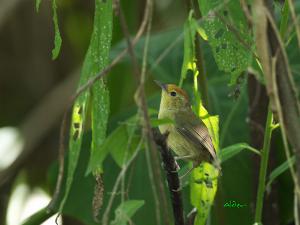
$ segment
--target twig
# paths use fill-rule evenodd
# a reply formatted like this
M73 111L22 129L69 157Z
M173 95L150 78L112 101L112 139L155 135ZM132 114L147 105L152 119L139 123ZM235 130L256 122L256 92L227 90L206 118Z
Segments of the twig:
M128 47L127 47L106 67L100 72L96 75L90 79L89 79L87 83L82 86L78 88L77 92L70 98L70 101L66 110L65 110L62 122L60 129L59 160L59 172L55 190L54 194L48 206L49 209L52 209L56 203L57 200L59 195L62 183L64 172L64 150L65 152L64 146L64 142L65 138L64 138L66 131L66 124L68 111L69 111L77 97L85 91L89 89L96 81L102 78L108 73L109 73L112 68L125 56L128 51ZM141 37L146 27L149 14L149 8L146 6L145 8L144 17L142 22L137 33L134 38L132 44L135 45Z
M272 80L272 85L274 88L275 103L278 110L278 114L281 125L282 132L284 139L288 138L296 154L296 159L298 157L298 163L300 159L300 151L299 134L292 133L292 129L295 132L300 132L300 127L298 121L300 115L299 103L297 98L298 94L296 88L289 66L288 62L288 58L284 49L284 45L281 39L274 20L270 12L266 10L267 17L270 24L269 29L272 31L269 33L273 34L270 39L271 39L271 45L274 57L277 59L275 64L272 63L272 72L271 76ZM292 175L295 183L295 189L297 192L299 199L300 197L300 189L299 183L300 173L297 172L299 177L297 178L293 169L291 162L289 163ZM289 161L290 159L291 157L288 151L285 152ZM287 143L285 145L285 150L288 150ZM274 46L277 41L278 47ZM294 125L292 121L297 121ZM300 168L298 165L298 171ZM285 101L290 101L290 103Z
M166 196L165 196L161 173L159 167L159 160L155 145L150 123L147 107L145 92L144 87L145 79L146 59L148 43L146 38L144 53L142 73L140 75L140 70L138 64L130 37L126 21L123 13L120 7L118 7L121 27L126 39L130 56L132 61L134 73L138 87L135 96L135 100L139 109L139 113L140 113L142 117L143 133L147 139L148 145L150 151L152 171L150 171L150 176L152 188L155 193L154 194L157 210L156 217L157 215L158 225L160 222L160 216L158 208L159 208L161 202L162 207L161 208L163 212L164 224L170 224L169 219L167 203ZM147 36L149 37L151 27L152 9L153 4L152 0L148 0L147 5L151 13L149 13L147 32ZM118 6L120 1L116 0L117 6ZM158 194L159 198L157 198L156 193Z
M176 45L177 44L183 39L183 33L180 33L178 37L170 43L168 47L165 48L162 52L156 59L151 66L150 70L149 70L150 72L154 70L160 63L171 51Z
M168 136L168 133L161 135L157 132L155 134L155 140L156 144L160 147L159 149L161 154L162 162L163 160L164 168L166 173L171 200L172 201L173 213L175 225L184 225L183 209L182 198L180 188L180 183L177 171L177 168L175 160L171 152L168 148L167 145L166 140Z
M290 165L291 170L294 182L295 190L299 199L300 195L299 187L300 173L300 139L299 108L298 96L296 91L294 81L289 66L288 60L284 46L272 15L272 8L270 5L266 6L263 0L255 0L253 12L255 13L256 41L257 49L261 62L266 82L266 85L272 109L279 117L280 126L282 130L283 138L285 141L285 134L288 139L296 155L297 177L293 177L293 167ZM277 58L274 68L275 72L272 71L272 63L271 61L273 57ZM285 147L286 155L287 153L287 148Z
M40 210L31 216L27 218L23 223L22 221L22 225L34 225L41 224L49 218L55 214L55 212L53 211L49 211L47 208L47 207Z

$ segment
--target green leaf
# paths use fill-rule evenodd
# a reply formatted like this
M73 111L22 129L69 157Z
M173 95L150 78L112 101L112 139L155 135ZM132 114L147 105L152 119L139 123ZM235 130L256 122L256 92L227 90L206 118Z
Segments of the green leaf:
M144 200L129 200L120 204L118 207L115 211L115 219L109 224L112 225L127 225L130 220L130 219L136 212L136 211L144 205Z
M182 86L183 82L186 78L187 70L192 70L195 74L196 72L195 57L195 42L194 44L195 37L198 27L196 20L192 17L193 15L193 11L190 11L189 16L187 20L184 25L184 51L183 62L181 72L181 76L179 86Z
M259 155L260 155L260 152L256 149L250 146L246 143L238 143L233 145L232 145L222 149L220 154L221 156L222 163L223 163L236 155L240 152L245 149L253 152Z
M111 44L112 34L112 24L113 18L112 1L110 0L105 2L96 0L95 15L93 33L91 41L89 48L88 56L89 60L86 61L88 73L96 74L103 70L107 66L109 58L109 53ZM109 95L108 91L105 86L103 79L99 80L99 82L96 82L92 88L92 147L91 158L93 158L96 152L100 151L101 147L106 136L106 130L109 113ZM98 168L95 168L94 173L99 173L103 172L101 168L103 166L99 164Z
M288 160L287 160L276 168L270 173L268 182L266 186L266 189L269 190L273 181L279 176L289 169L289 165L291 162L292 166L295 162L295 156L292 157Z
M41 0L36 0L36 5L35 3L36 11L36 12L40 12L39 11Z
M215 148L217 153L218 153L219 149L219 117L217 116L213 116L209 115L207 111L203 105L201 103L200 108L198 114L201 119L204 123L208 129L210 134L212 138L213 144Z
M190 188L191 193L190 198L191 204L197 209L197 213L194 225L204 225L210 211L211 206L212 206L217 189L218 170L214 168L211 164L204 162L199 167L195 168L192 172Z
M58 27L58 22L57 9L56 0L52 0L53 19L54 27L55 36L54 41L54 47L52 51L52 60L55 60L58 56L61 48L62 40L60 33L59 26ZM39 7L39 4L41 0L37 0L36 5L36 7Z
M249 30L241 8L237 8L238 5L236 1L231 1L227 2L223 0L205 1L207 0L198 0L200 10L204 19L200 25L204 29L208 39L208 42L213 52L214 57L219 69L227 73L231 74L231 84L235 83L237 78L251 63L252 57L251 50L251 35L249 34Z
M108 112L108 93L105 88L103 80L97 83L96 82L92 90L92 96L89 90L81 94L76 100L73 107L72 119L70 132L69 149L68 171L66 179L66 186L64 195L60 205L60 212L61 212L68 197L73 181L76 168L78 163L82 141L83 134L89 103L92 103L92 145L93 151L91 152L92 156L96 152L95 150L103 141L105 137ZM104 3L99 1L95 1L96 7L95 6L94 29L92 35L91 40L83 65L79 83L79 87L87 83L89 79L100 71L104 67L108 60L108 53L111 40L112 6L111 0L108 0ZM95 121L99 123L99 125L94 125ZM101 139L95 142L96 137L97 138ZM100 118L95 119L96 115ZM106 27L110 27L108 31ZM103 113L103 116L98 114Z
M135 131L136 123L131 123L135 120L136 122L136 117L128 119L126 123L125 123L116 128L104 141L100 147L91 158L89 164L86 175L93 171L98 170L103 172L103 162L106 157L109 152L115 161L121 169L123 165L129 160L136 149L140 140L139 136L135 135Z

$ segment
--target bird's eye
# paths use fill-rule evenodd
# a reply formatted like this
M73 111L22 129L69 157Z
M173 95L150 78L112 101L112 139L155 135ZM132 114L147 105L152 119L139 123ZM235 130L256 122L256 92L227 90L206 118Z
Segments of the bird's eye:
M171 94L170 95L174 97L178 94L174 91L173 91L169 93Z

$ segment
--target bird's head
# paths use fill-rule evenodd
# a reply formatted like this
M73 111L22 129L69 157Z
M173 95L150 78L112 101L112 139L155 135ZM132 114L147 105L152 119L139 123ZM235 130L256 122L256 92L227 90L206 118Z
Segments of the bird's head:
M186 109L187 107L189 108L190 107L189 103L189 99L187 94L184 90L177 86L173 84L164 84L158 81L154 81L161 87L162 91L160 107L160 110L167 110L165 109L172 110L181 111Z

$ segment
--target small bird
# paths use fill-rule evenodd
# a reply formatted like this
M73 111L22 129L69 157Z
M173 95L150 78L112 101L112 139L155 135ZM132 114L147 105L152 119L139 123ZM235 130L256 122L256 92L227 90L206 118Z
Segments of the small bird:
M154 81L162 88L162 92L160 106L158 117L160 119L169 119L173 121L173 123L159 125L159 129L162 134L168 132L167 144L176 154L178 159L183 159L193 161L193 168L199 166L201 162L205 161L213 164L220 170L219 163L216 163L217 159L216 152L207 128L203 122L192 111L188 96L184 90L173 84L163 84L158 81Z

